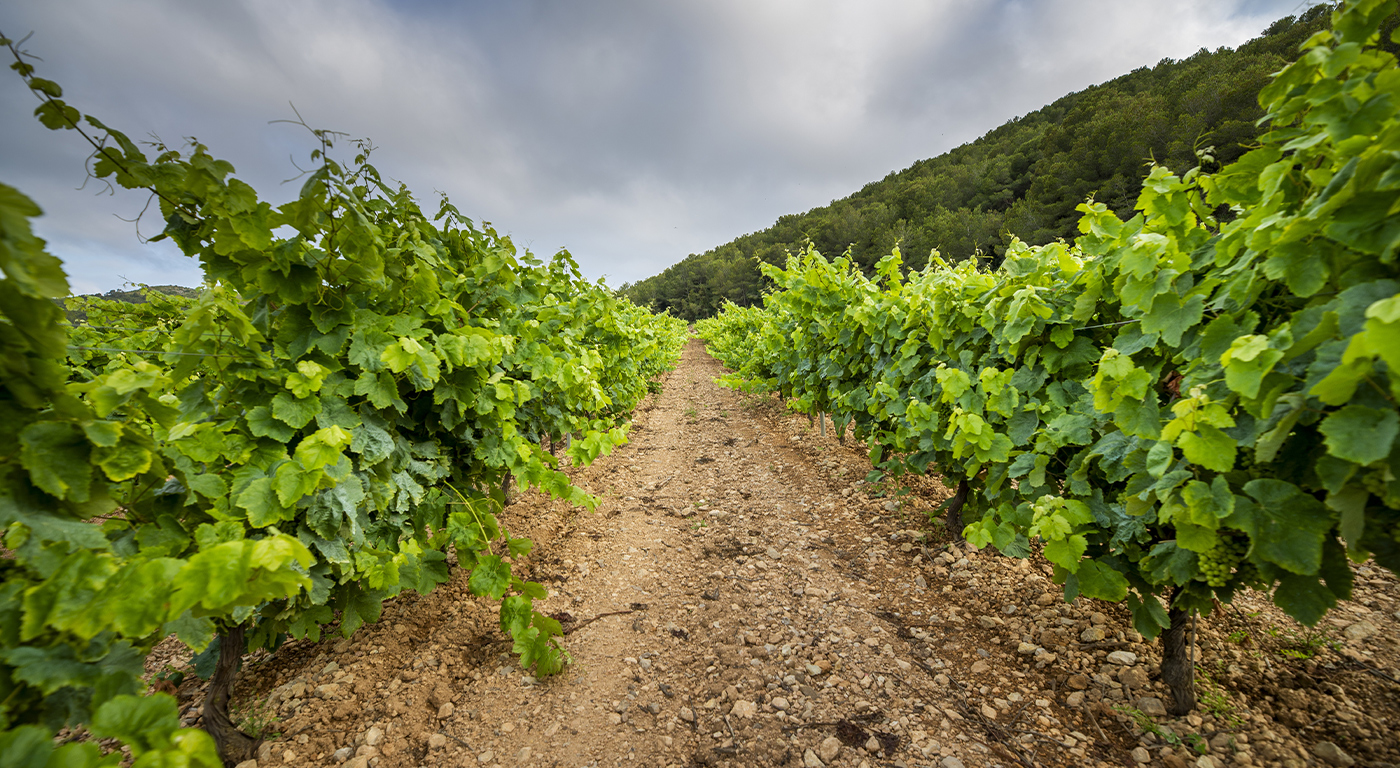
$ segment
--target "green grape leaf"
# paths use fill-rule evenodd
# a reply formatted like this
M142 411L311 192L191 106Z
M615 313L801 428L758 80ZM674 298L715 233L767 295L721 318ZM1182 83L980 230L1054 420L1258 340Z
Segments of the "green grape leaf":
M236 496L234 500L235 505L247 513L249 524L256 528L264 528L280 522L293 519L296 511L279 501L279 494L274 489L274 477L260 477L249 482Z
M352 429L352 440L349 447L351 451L361 455L361 467L376 464L388 457L393 451L394 445L391 434L378 426L369 422L365 422Z
M216 628L213 622L207 618L197 618L186 612L165 624L161 631L165 635L175 634L188 648L197 653L206 649L216 636Z
M121 423L110 421L94 421L81 425L84 433L94 446L110 448L116 446L120 440L123 428Z
M1162 293L1154 299L1151 308L1143 317L1141 323L1142 330L1148 333L1160 333L1164 342L1172 346L1179 345L1184 332L1201 321L1204 309L1204 299L1198 295L1191 296L1184 302L1174 293Z
M1390 455L1395 438L1400 432L1400 415L1394 410L1385 410L1356 405L1349 405L1326 416L1318 428L1325 437L1325 443L1330 454L1336 457L1362 465L1366 465L1383 459Z
M1060 566L1071 572L1077 572L1082 557L1087 548L1087 539L1082 535L1075 534L1063 539L1058 539L1047 541L1044 547L1044 555L1047 560Z
M240 540L223 543L193 555L173 583L178 584L171 600L172 612L181 613L197 605L203 610L211 614L230 610L239 606L252 606L267 600L292 597L311 586L309 578L296 569L309 567L313 559L311 553L296 539L283 535L278 535L256 540Z
M1238 497L1229 524L1249 533L1252 544L1252 556L1277 565L1291 572L1301 574L1316 574L1321 564L1323 540L1332 529L1331 516L1321 502L1289 482L1271 479L1257 479L1245 484L1244 489L1257 504Z
M512 558L518 559L528 555L532 551L534 544L532 540L528 538L510 538L507 544L509 553Z
M1199 423L1193 431L1183 432L1178 438L1177 442L1187 460L1193 463L1218 472L1227 472L1234 468L1238 442L1217 427Z
M340 462L341 450L351 445L352 437L349 433L337 426L331 426L319 430L303 439L297 446L294 457L305 469L316 470Z
M1340 513L1339 531L1348 548L1358 550L1365 526L1365 507L1370 495L1364 487L1349 486L1337 492L1329 494L1325 502L1326 507Z
M246 417L249 431L255 436L268 437L279 442L289 442L296 433L298 429L281 420L274 418L270 406L258 406L247 410Z
M260 514L254 515L250 509L249 522L256 527L263 527L285 520L294 519L296 505L305 497L316 491L326 473L320 469L308 470L298 461L289 461L280 465L271 480L272 486L275 490L275 500L267 501Z
M130 746L134 756L140 757L143 753L168 747L172 736L180 726L177 701L167 694L158 693L151 696L118 696L106 702L95 711L89 727L93 734L100 738L115 738Z
M1170 627L1170 619L1167 611L1155 595L1149 594L1140 599L1136 593L1130 592L1127 596L1127 600L1133 619L1134 628L1145 637L1150 638L1156 637L1161 631Z
M380 591L364 591L358 588L354 588L349 591L342 607L341 632L343 637L349 637L360 627L367 623L373 623L379 620L383 607L383 600L387 593Z
M468 583L471 593L478 596L488 596L499 601L503 597L510 582L510 567L498 556L490 554L478 556L476 566L473 570Z
M505 597L502 602L500 610L500 624L502 631L514 637L525 631L530 624L532 609L532 603L529 598L516 595Z
M1291 617L1309 626L1315 625L1327 612L1336 606L1337 598L1321 581L1316 575L1304 575L1293 573L1284 573L1274 591L1273 602Z
M1128 582L1122 574L1097 560L1086 560L1081 562L1078 570L1075 574L1078 580L1079 593L1086 597L1116 602L1124 599L1128 591Z
M272 414L276 419L294 428L299 429L310 423L321 411L321 401L319 397L299 398L288 392L279 392L273 399L271 408Z
M227 482L222 475L211 473L193 475L186 475L183 480L191 490L206 498L213 500L226 496L228 492Z
M90 460L91 446L81 429L70 423L51 421L39 421L29 425L20 432L20 463L27 470L35 486L60 499L82 502L88 499L93 476Z
M1177 544L1183 549L1199 553L1207 552L1215 548L1218 543L1218 537L1214 528L1178 521L1175 527Z
M1165 475L1174 462L1175 457L1171 443L1164 441L1158 441L1153 443L1147 454L1146 461L1146 469L1153 478L1159 479Z
M1160 438L1162 426L1160 410L1156 393L1149 391L1145 399L1140 402L1129 399L1124 400L1114 412L1114 421L1124 433L1145 439L1155 440Z

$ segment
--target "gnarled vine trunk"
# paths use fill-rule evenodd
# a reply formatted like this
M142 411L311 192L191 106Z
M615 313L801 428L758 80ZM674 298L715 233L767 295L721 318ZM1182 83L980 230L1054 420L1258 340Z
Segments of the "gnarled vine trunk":
M955 540L963 540L962 531L964 527L961 512L970 491L970 486L967 479L960 480L954 496L949 501L945 520L945 524Z
M1161 667L1162 678L1172 692L1174 701L1169 708L1170 715L1184 716L1196 708L1196 696L1194 688L1194 661L1189 644L1193 612L1173 605L1169 612L1170 627L1162 634L1163 656Z
M204 727L215 741L220 757L226 766L233 766L256 757L256 751L262 742L241 732L232 721L229 712L229 702L245 645L245 625L239 624L220 634L220 651L214 674L211 679L203 711Z

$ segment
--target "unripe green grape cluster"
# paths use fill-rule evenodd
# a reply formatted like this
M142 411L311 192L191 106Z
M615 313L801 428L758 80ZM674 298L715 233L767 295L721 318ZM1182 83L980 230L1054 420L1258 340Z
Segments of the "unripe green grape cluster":
M1243 562L1249 546L1247 537L1221 536L1216 547L1198 555L1198 569L1208 585L1215 587L1222 587L1226 585L1235 571L1239 568L1243 580L1248 581L1250 574L1243 572L1246 565L1252 573L1252 565Z

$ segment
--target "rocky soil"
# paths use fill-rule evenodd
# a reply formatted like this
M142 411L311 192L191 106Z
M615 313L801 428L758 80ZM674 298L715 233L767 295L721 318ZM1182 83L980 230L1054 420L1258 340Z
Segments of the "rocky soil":
M1184 719L1166 717L1167 690L1158 678L1159 644L1136 635L1122 606L1081 600L1066 605L1043 559L1014 560L954 543L929 515L949 493L933 479L919 478L900 488L866 483L870 465L859 445L842 443L770 398L741 395L713 383L723 369L693 341L678 367L637 414L629 444L573 476L603 504L592 514L531 494L517 499L502 516L509 529L538 543L528 565L552 593L540 610L573 618L565 641L574 663L556 679L536 680L513 660L491 604L469 596L462 573L427 597L405 595L388 604L381 621L350 638L296 643L248 659L234 702L269 734L255 766L476 766L1205 766L1400 765L1400 588L1388 571L1359 565L1356 595L1313 630L1295 624L1254 593L1200 621L1197 633L1202 707ZM178 690L188 723L197 724L203 684L189 674ZM151 658L152 671L185 663L173 644Z

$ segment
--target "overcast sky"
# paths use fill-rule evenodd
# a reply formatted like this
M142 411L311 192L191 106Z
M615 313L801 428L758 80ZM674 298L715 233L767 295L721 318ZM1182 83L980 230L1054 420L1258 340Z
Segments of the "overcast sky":
M270 122L293 117L291 103L311 125L373 139L380 173L408 184L427 209L442 190L471 219L487 221L541 257L568 247L590 279L605 276L611 286L647 277L684 258L772 224L778 216L826 204L919 159L935 156L1069 93L1168 57L1184 58L1202 47L1236 46L1284 15L1300 13L1310 0L859 0L654 0L650 2L381 0L192 2L181 0L8 0L0 5L0 32L13 39L34 32L24 48L41 58L38 75L60 82L70 103L136 138L158 136L170 144L194 135L276 206L297 194L295 161L305 167L314 144L303 128ZM87 147L76 134L44 130L30 114L37 103L12 72L0 75L0 179L35 199L46 213L35 226L66 264L75 292L107 291L129 283L198 285L199 267L167 243L141 244L130 222L146 198L84 182ZM148 216L141 232L156 235L161 222Z

